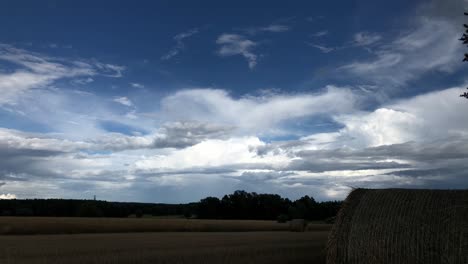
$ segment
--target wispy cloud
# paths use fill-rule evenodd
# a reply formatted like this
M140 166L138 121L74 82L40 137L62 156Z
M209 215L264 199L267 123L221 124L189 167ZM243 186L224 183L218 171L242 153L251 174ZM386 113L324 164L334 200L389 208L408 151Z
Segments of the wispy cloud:
M123 105L128 106L128 107L133 106L133 104L131 100L126 97L115 97L113 100L114 102L119 103Z
M366 46L371 45L377 42L383 38L379 35L380 34L365 32L359 32L354 35L354 45L359 46Z
M108 77L119 78L123 76L123 72L126 68L125 66L115 65L113 64L103 63L96 61L95 60L94 64L100 71L102 73L100 74Z
M285 32L291 30L291 27L287 25L276 23L274 23L267 26L258 27L254 27L244 28L240 30L247 33L247 34L254 35L255 35L262 32L275 33L280 33Z
M340 69L367 80L370 80L387 86L401 86L405 84L410 80L416 79L424 73L432 70L436 70L442 72L450 72L457 67L461 65L459 57L463 52L457 40L460 31L453 24L446 20L442 19L431 19L424 17L419 17L415 24L416 26L389 42L375 47L374 57L366 60L358 60L343 66ZM375 43L379 38L378 36L362 35L355 35L355 44L362 44Z
M94 79L90 77L87 78L75 79L70 82L74 84L83 85L88 84L94 81Z
M329 53L335 50L336 50L336 48L323 46L322 45L312 44L308 44L311 46L318 49L323 53Z
M333 51L341 50L346 49L358 47L364 47L366 48L376 43L382 39L381 35L375 33L363 32L359 32L353 35L353 40L345 44L339 46L331 47L323 45L313 43L309 43L309 45L320 50L323 53L329 53ZM329 31L321 31L310 35L313 37L321 37L327 35Z
M145 86L143 84L137 83L130 83L131 86L135 88L144 88Z
M168 60L176 56L184 49L185 49L184 39L186 39L200 32L198 28L194 28L184 32L180 33L175 36L173 38L176 43L176 45L167 53L161 57L161 60Z
M329 34L330 33L326 30L322 31L319 31L311 35L311 36L316 37L321 37Z
M218 51L219 55L224 57L237 55L241 55L247 60L249 68L252 69L256 66L257 62L257 55L252 52L253 48L259 44L251 40L245 38L244 36L236 34L221 34L216 41L216 42L220 47Z
M276 33L288 31L290 30L290 27L285 25L273 24L265 27L261 27L260 29L261 31L272 32Z
M324 19L326 17L322 15L317 15L319 16L310 16L305 18L305 20L309 22L313 22Z
M7 73L0 73L0 88L3 92L0 96L0 104L13 103L17 97L31 89L39 88L43 88L58 80L68 78L74 78L79 83L83 80L89 80L93 76L98 75L110 77L121 77L125 67L111 64L102 63L96 60L90 61L68 60L61 58L55 58L17 48L10 45L0 44L0 59L12 63L18 67L11 72Z

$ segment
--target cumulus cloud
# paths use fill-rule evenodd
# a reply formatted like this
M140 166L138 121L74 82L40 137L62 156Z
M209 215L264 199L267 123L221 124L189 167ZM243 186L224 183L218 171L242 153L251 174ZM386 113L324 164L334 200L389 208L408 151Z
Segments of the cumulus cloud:
M450 72L458 67L459 49L457 25L447 19L447 9L433 8L433 19L420 15L413 26L382 46L380 34L365 32L357 33L347 47L373 47L373 52L368 60L358 60L343 66L341 70L365 80L368 85L361 85L357 88L328 86L318 92L282 93L275 91L256 96L250 95L236 96L222 89L192 89L180 90L161 98L147 92L144 99L151 100L153 106L140 113L142 96L122 97L102 97L93 93L52 87L61 79L82 80L94 80L98 75L117 77L122 75L125 67L89 60L71 61L4 46L0 47L0 58L17 67L0 73L0 100L1 110L15 115L15 120L33 120L48 133L28 133L12 129L0 128L0 197L41 197L84 198L96 194L104 199L172 202L193 201L208 195L221 195L236 189L263 192L274 192L293 198L307 194L319 199L342 199L352 187L462 188L467 186L468 140L466 116L468 104L458 97L464 86L438 90L405 99L389 101L370 109L361 105L363 98L385 84L404 85L430 71ZM217 40L219 56L242 55L253 69L259 56L254 52L259 43L239 34L222 34ZM330 131L318 133L314 129L298 134L296 124L301 125L324 117L337 125ZM197 33L189 31L175 36L175 57L184 47L184 40ZM283 32L288 29L278 24L262 28L263 32ZM107 129L102 124L108 122L118 129ZM342 48L320 46L323 51ZM284 141L273 140L277 135L285 137ZM132 108L120 107L111 100ZM459 10L450 4L450 10Z
M177 120L184 119L193 120L197 120L205 122L226 123L234 126L239 130L246 132L262 132L266 134L285 121L297 118L310 117L318 114L329 113L328 114L350 112L354 111L356 105L359 99L350 89L331 86L327 86L323 91L317 93L297 94L293 95L281 94L274 94L264 97L245 97L237 99L233 98L225 90L209 89L183 90L176 93L163 99L161 103L164 116ZM182 108L187 110L182 113L178 110Z
M184 49L185 49L184 39L191 37L196 34L200 32L198 28L194 28L184 32L180 33L175 36L173 38L176 43L176 44L168 53L164 54L161 58L161 60L168 60L176 56Z
M348 98L339 103L329 98L343 98L350 90L333 88L317 94L284 95L274 94L264 97L252 97L234 98L222 90L184 90L163 99L164 115L174 121L183 118L174 114L169 106L176 107L182 105L192 114L184 117L193 120L167 123L154 132L143 136L129 136L116 133L86 141L75 141L60 139L55 135L32 134L4 129L0 135L0 182L6 182L1 191L27 197L31 197L25 186L33 186L57 195L71 195L70 182L90 192L104 193L107 197L112 197L112 191L119 190L129 195L136 195L130 190L137 188L151 192L165 188L189 191L196 187L201 195L214 194L211 190L222 190L226 192L236 188L244 188L248 190L266 190L294 197L299 194L311 193L319 199L342 199L351 187L438 187L457 188L467 182L462 176L468 169L467 123L463 121L468 105L457 97L460 87L425 94L408 99L393 102L371 111L356 111L350 102L344 107L345 101L353 101ZM343 127L335 131L309 135L298 139L281 142L268 142L254 135L251 129L240 132L251 123L263 126L262 131L276 129L283 120L311 115L320 112L325 107ZM196 184L203 179L204 187ZM207 114L207 110L218 114ZM216 123L217 119L225 121Z
M336 117L338 121L344 123L345 127L342 132L346 133L349 137L358 139L355 144L363 146L374 146L401 143L408 141L416 141L436 139L466 134L468 127L464 121L464 114L468 109L466 102L462 101L457 96L463 88L457 87L420 95L409 99L404 99L389 105L385 105L371 113L361 115Z
M216 43L221 46L218 51L218 54L223 57L238 55L243 56L247 61L250 69L252 69L256 66L257 62L257 55L252 52L253 48L259 44L240 35L236 34L221 34L216 41Z

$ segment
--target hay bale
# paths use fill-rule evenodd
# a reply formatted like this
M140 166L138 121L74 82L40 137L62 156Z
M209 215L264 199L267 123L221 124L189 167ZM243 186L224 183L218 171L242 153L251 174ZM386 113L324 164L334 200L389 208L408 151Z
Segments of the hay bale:
M356 189L347 197L337 217L329 237L327 248L327 264L346 264L388 263L408 264L418 263L432 264L439 263L468 264L468 190L420 190L398 189L381 189L377 190L365 189Z
M305 220L303 219L292 219L289 223L289 230L295 232L304 232L307 224Z

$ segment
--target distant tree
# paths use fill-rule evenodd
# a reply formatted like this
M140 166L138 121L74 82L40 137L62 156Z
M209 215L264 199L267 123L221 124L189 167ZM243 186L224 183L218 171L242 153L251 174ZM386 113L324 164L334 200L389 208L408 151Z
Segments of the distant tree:
M221 202L218 198L214 197L208 197L201 200L200 201L198 207L198 217L204 219L215 219L220 218L220 214L219 213L221 210Z
M462 41L464 45L468 45L468 25L464 23L465 33L463 33L463 35L460 39L460 41ZM468 99L468 92L464 92L464 93L460 95L460 97L464 97ZM464 57L463 61L465 62L468 61L468 53L466 53L465 52ZM465 11L464 15L468 15L467 11L466 13Z
M313 220L317 218L316 212L317 206L317 202L312 198L307 195L295 201L291 207L289 209L289 214L292 219L306 219Z
M83 202L79 207L77 214L80 217L100 217L104 216L104 215L101 209L97 207L95 203L91 202Z
M135 212L136 219L137 218L142 218L144 213L143 214L143 210L141 209L137 209Z
M286 214L282 214L277 217L277 222L280 223L285 223L289 220L289 216Z

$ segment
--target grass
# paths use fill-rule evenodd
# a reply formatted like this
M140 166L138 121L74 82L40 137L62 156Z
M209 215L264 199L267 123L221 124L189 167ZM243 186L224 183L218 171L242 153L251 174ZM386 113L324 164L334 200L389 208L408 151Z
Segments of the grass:
M325 248L328 232L323 231L296 233L292 232L278 231L274 232L171 232L149 233L101 234L47 235L0 236L0 263L11 264L21 264L26 263L39 264L72 263L203 263L253 263L257 264L268 263L325 263Z
M263 231L287 231L289 227L288 223L278 223L274 221L238 220L209 220L187 219L161 219L145 218L141 219L123 218L76 218L32 217L0 217L0 235L7 235L48 234L70 234L93 233L114 233L137 232L224 232ZM331 228L329 224L310 224L307 229L310 231L327 231Z

